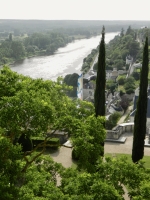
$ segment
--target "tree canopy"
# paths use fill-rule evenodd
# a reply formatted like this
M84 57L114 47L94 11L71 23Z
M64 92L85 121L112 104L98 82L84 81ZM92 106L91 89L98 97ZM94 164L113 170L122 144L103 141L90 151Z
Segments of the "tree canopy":
M102 149L100 144L103 142L106 132L103 125L105 117L95 117L94 112L94 106L90 103L78 100L73 100L65 95L65 90L68 90L68 86L63 84L62 79L58 78L56 82L50 81L45 81L41 79L34 79L17 74L5 66L0 73L0 138L0 199L5 200L19 199L26 200L34 199L37 200L62 199L66 200L79 199L100 199L121 200L124 193L122 185L128 186L130 196L134 199L146 199L150 181L149 170L144 167L143 162L136 165L128 162L126 158L119 159L106 157L104 162L101 156ZM47 134L48 132L51 136L56 130L62 130L67 132L70 136L78 158L76 169L70 168L66 169L60 164L54 162L49 155L44 154L48 139ZM41 136L45 137L45 141L31 150L23 152L22 147L17 141L23 135L32 140L32 136ZM58 186L58 175L60 178L60 182Z

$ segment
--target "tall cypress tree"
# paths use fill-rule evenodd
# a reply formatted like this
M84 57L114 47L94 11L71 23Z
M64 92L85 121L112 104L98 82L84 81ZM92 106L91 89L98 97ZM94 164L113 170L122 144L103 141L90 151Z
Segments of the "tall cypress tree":
M94 96L95 112L96 117L101 116L105 116L105 87L106 81L105 62L105 33L105 29L103 26L102 32L102 36L99 48L98 65L97 75L96 82L96 87Z
M148 78L149 66L148 45L148 38L146 37L143 53L143 57L142 68L140 78L139 95L136 112L134 120L134 131L133 140L132 155L132 159L135 163L142 159L144 155L144 143L146 131L147 112L147 96Z

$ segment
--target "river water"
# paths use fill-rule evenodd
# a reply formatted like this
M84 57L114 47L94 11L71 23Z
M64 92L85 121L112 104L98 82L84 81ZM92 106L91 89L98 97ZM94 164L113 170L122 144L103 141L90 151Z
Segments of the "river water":
M42 78L46 80L48 79L55 80L56 80L58 76L63 76L63 78L66 74L70 74L75 73L81 74L81 67L84 59L90 52L91 54L91 50L97 47L100 41L101 37L101 35L87 39L76 40L62 48L59 48L54 55L46 56L41 56L29 58L27 58L21 61L16 62L14 65L10 66L10 68L20 74L34 78ZM118 35L118 32L111 32L113 33L109 33L105 34L105 43L107 43L112 39L113 39L115 35Z

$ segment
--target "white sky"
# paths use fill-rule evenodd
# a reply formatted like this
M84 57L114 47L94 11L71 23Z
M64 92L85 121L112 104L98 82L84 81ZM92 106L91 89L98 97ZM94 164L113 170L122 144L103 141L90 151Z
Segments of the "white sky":
M54 20L60 19L93 20L150 20L150 5L149 7L150 0L0 0L0 19L45 19Z

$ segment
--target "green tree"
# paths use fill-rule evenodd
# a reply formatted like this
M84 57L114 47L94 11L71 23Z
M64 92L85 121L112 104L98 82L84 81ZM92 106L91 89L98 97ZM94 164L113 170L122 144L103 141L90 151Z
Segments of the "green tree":
M105 35L105 30L103 26L102 35L102 36L99 48L98 65L97 75L96 82L96 87L94 97L95 113L96 117L101 116L105 116L105 89L106 79L105 64L106 66L105 59L105 43L104 39Z
M127 94L129 94L134 93L135 89L135 81L134 77L130 76L132 77L128 77L125 81L124 87Z
M21 177L21 157L22 159L21 151L21 147L18 145L13 145L8 138L4 136L4 130L1 129L0 132L0 161L1 159L0 166L0 199L2 200L6 200L6 199L10 200L15 198L16 200L18 197L19 187L16 187L16 185Z
M104 123L104 118L102 117L96 117L92 115L88 117L87 117L84 123L80 123L80 126L76 127L79 129L72 135L72 138L75 150L75 157L79 158L78 159L78 166L80 170L83 169L88 171L89 172L95 172L96 170L96 163L100 156L101 155L103 154L103 148L102 144L100 147L100 144L104 141L105 135L106 133L103 125Z
M74 74L67 74L64 78L64 83L65 83L70 86L77 87L77 82L79 75L76 73L72 73Z
M139 80L140 78L140 73L138 72L134 72L130 75L133 76L135 80Z
M25 56L25 50L23 44L19 41L12 41L11 45L12 53L12 57L14 57L16 59L20 58L24 56Z
M124 29L122 27L120 35L122 38L124 35Z
M1 80L0 89L3 93L0 99L0 179L0 199L5 200L19 199L26 200L34 199L37 200L50 200L63 199L61 200L80 199L87 200L96 199L121 200L124 193L122 185L127 185L132 199L137 199L141 197L145 200L150 181L149 170L145 169L144 165L140 162L136 165L130 162L125 158L118 159L113 157L113 159L106 157L104 162L100 155L104 148L100 145L104 140L106 132L104 127L105 119L101 116L95 117L94 107L91 103L78 100L76 101L72 100L64 94L69 87L61 83L64 81L60 78L55 82L47 80L37 79L36 80L22 76L6 68L1 70L0 79ZM77 163L78 167L77 169L70 168L66 169L59 164L54 162L49 155L44 155L43 152L47 137L47 133L53 134L56 130L61 130L67 132L71 138L79 160ZM36 149L23 153L20 145L12 139L20 136L25 133L29 136L46 136L44 144L40 144L41 149ZM59 187L57 180L58 174L61 180ZM3 92L3 82L7 85L4 89L8 91ZM10 91L14 88L13 92Z
M120 85L124 85L125 81L125 77L121 76L120 75L117 79L118 84Z
M114 112L116 113L111 114L108 120L106 120L106 129L109 130L110 130L116 126L118 121L121 116L119 112Z
M67 93L67 95L73 97L77 97L77 84L79 75L76 73L72 73L74 74L67 74L64 78L63 82L69 86L72 86L71 91L70 89Z
M9 36L9 41L12 41L12 33L10 33Z
M140 78L139 95L136 112L134 120L134 132L133 141L132 154L132 158L133 162L137 162L144 157L144 141L146 132L147 110L147 96L148 78L149 65L148 46L148 38L146 38L146 39L143 52L143 57L142 68Z

